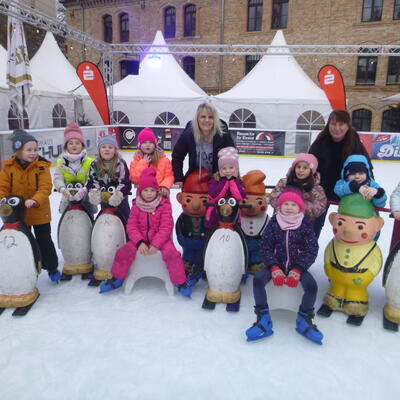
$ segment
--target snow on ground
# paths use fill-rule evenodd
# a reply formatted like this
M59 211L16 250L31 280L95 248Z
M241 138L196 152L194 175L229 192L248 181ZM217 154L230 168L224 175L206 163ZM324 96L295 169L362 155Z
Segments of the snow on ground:
M272 311L275 335L251 345L245 341L244 332L254 321L251 277L242 289L242 300L240 313L226 313L224 305L219 304L214 311L203 310L201 306L207 286L203 281L196 287L191 301L178 295L168 297L161 280L145 278L138 282L130 295L124 295L121 290L101 295L78 277L58 285L52 284L44 271L39 278L40 298L26 317L14 318L7 309L0 318L0 383L2 400L47 399L277 399L393 399L400 395L400 386L396 383L400 358L400 333L386 332L382 327L382 309L385 301L380 274L370 287L370 309L361 327L348 326L345 314L335 313L329 318L316 317L315 322L325 335L323 347L312 343L295 332L295 313L288 311ZM267 175L266 184L274 184L286 173L292 158L241 156L240 161L242 175L252 169L262 169ZM316 307L320 306L322 298L329 285L323 271L323 250L332 236L328 220L320 239L320 252L312 271L319 285ZM375 162L375 179L391 194L398 180L400 167L399 163ZM379 242L383 255L387 256L393 221L384 214L385 224ZM55 193L52 197L53 223L53 237L56 243L59 197ZM175 199L176 189L172 194L175 220L182 211ZM133 153L123 152L125 159L130 162Z

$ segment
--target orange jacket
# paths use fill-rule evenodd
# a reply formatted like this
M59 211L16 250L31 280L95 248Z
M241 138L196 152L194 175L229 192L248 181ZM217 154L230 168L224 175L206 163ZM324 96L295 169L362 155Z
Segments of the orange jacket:
M154 167L157 171L156 177L158 185L170 189L174 181L174 177L171 163L167 156L163 153L158 162L157 166L152 165L151 163L147 163L140 154L136 152L130 164L130 178L132 183L138 186L140 176L142 172L145 168Z
M35 201L39 204L39 208L30 208L26 210L24 222L29 226L34 225L38 225L47 223L51 221L51 214L49 198L52 188L52 181L50 171L50 162L41 157L32 162L24 169L17 161L14 156L3 162L3 167L0 172L0 199L6 196L13 195L19 196L26 200L31 199Z

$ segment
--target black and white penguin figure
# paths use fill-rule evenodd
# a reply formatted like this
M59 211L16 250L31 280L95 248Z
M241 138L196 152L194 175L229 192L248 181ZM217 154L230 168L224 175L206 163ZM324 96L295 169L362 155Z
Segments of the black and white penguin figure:
M0 314L7 308L17 308L13 313L14 316L20 316L24 315L28 312L39 296L39 292L36 286L38 276L41 270L41 260L40 251L36 240L27 226L23 222L25 211L25 203L23 198L11 195L3 198L0 202L0 215L3 222L4 223L0 230Z
M62 281L71 280L73 275L82 274L82 279L87 279L92 272L91 253L91 235L93 224L93 220L91 214L86 210L81 201L71 201L64 211L59 221L58 228L58 244L64 259L64 264L61 279ZM66 188L73 195L77 193L79 189L83 187L83 183L67 183Z
M206 309L214 309L216 303L227 303L226 311L239 311L241 294L240 289L240 285L242 277L246 270L247 260L247 247L242 230L237 223L239 208L246 208L246 205L240 205L238 201L232 197L225 197L218 200L217 204L211 203L207 203L208 206L213 206L217 207L218 225L209 235L205 245L204 256L204 269L206 273L209 286L202 307Z
M383 328L394 331L398 331L398 324L400 324L400 242L398 242L391 250L384 266L383 281L383 285L385 289L386 297L386 303L383 310Z
M118 208L108 204L109 199L116 189L113 185L101 188L101 210L96 219L93 227L91 239L91 248L95 266L93 278L89 281L89 286L98 286L102 281L112 278L111 269L116 250L126 244L127 241L125 228L126 222L119 212Z

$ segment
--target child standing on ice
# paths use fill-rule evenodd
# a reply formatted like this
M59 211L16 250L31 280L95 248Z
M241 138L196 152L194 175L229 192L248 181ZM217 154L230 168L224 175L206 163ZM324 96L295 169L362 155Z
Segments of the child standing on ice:
M108 135L100 138L98 142L98 155L92 162L90 167L88 179L86 187L89 191L89 199L92 204L98 206L101 202L101 190L107 190L109 186L116 188L108 200L108 204L113 207L117 207L125 222L128 219L130 210L128 198L132 186L129 178L129 171L126 163L120 155L118 151L118 145L114 136Z
M274 286L281 286L285 285L295 288L300 282L304 290L296 321L296 331L308 339L317 343L322 344L323 335L313 323L314 308L317 292L317 283L308 270L315 260L318 253L318 242L309 220L304 214L305 206L302 194L297 188L287 188L280 196L278 200L278 213L272 217L263 234L260 246L260 254L266 267L255 274L253 282L253 290L255 301L255 312L258 320L246 331L247 341L252 341L264 338L273 334L272 323L267 300L265 285L272 279Z
M62 194L62 198L60 204L59 210L62 214L71 201L82 202L86 210L93 216L97 211L97 206L94 206L88 201L86 183L92 158L87 156L87 151L85 147L82 130L77 123L71 123L64 129L64 150L61 157L57 161L57 166L54 173L53 181L55 189ZM66 186L71 183L80 183L81 186L77 192L73 196Z
M390 205L391 211L395 219L390 247L391 250L397 243L400 239L400 183L399 183L396 188L391 195L390 200Z
M128 243L116 251L115 257L111 270L112 278L102 283L100 287L100 294L121 287L128 273L130 267L136 256L137 252L145 256L154 254L158 251L160 251L165 262L170 276L171 282L177 286L181 294L191 296L187 292L186 277L183 262L181 258L181 254L177 251L171 238L173 230L174 224L172 216L172 208L169 198L161 195L159 186L156 177L156 170L153 168L148 168L143 171L139 181L136 198L133 202L128 222L126 228L129 239Z
M327 199L324 190L320 184L320 176L317 170L318 166L318 162L315 156L311 154L301 153L296 156L296 157L288 171L286 178L281 178L269 196L269 203L276 211L278 206L278 198L286 187L287 186L296 187L301 190L304 198L305 208L305 213L309 218L313 220L321 215L325 211L327 204Z
M209 201L216 204L218 200L226 196L232 196L239 202L243 200L246 195L244 186L239 175L239 166L237 149L233 147L224 147L218 153L218 171L209 182ZM207 208L205 226L211 229L215 228L217 224L217 215L216 208L211 206Z
M34 233L40 249L43 268L47 270L50 279L54 282L58 283L61 277L61 273L57 270L58 264L58 259L51 235L51 213L49 197L52 189L52 183L50 171L51 162L38 155L38 144L36 138L25 131L19 129L14 131L10 138L14 155L3 163L3 167L0 172L0 199L6 196L13 195L22 197L25 201L26 212L24 222L29 227L33 227Z
M174 181L174 177L171 163L163 151L157 147L156 137L153 131L149 128L144 128L139 134L137 139L138 149L133 158L130 165L130 179L133 184L138 185L141 174L145 168L154 167L157 172L156 176L157 182L160 187L161 194L164 196L169 196L169 191Z

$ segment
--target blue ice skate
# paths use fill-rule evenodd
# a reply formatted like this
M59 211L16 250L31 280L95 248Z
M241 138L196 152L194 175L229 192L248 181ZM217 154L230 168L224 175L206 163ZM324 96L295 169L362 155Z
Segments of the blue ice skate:
M186 282L182 284L179 284L175 285L178 289L178 290L182 295L186 297L191 298L192 291L192 287Z
M124 279L120 279L112 277L112 278L109 279L103 282L100 286L99 294L100 293L105 293L121 287L124 281Z
M255 312L257 316L257 321L253 325L253 326L246 330L247 342L258 340L272 335L273 333L272 327L273 325L270 315L268 307L255 306Z
M318 344L322 344L323 334L318 330L316 325L314 325L312 319L314 315L312 311L307 313L299 311L296 321L296 331L308 339Z
M51 281L56 283L58 284L60 280L61 276L60 272L57 270L49 270L48 273L49 277Z

